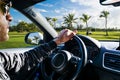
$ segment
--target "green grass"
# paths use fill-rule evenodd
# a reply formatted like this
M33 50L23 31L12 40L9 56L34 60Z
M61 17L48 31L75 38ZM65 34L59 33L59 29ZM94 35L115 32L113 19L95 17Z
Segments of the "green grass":
M0 42L0 49L9 48L23 47L31 46L33 45L29 45L24 42L24 38L27 33L25 32L21 33L13 32L9 32L10 39L8 41L4 42ZM91 32L93 33L87 36L90 36L98 40L118 40L118 39L120 35L120 31L114 31L108 32L109 36L105 36L105 32L102 32L99 31L95 32ZM78 34L85 35L86 35L86 32L84 31L78 31Z
M9 48L23 47L29 46L31 45L26 44L24 40L24 38L27 33L25 32L21 33L13 32L9 32L9 35L10 39L9 40L4 42L0 42L0 49Z
M118 40L120 36L120 31L112 31L108 32L109 36L107 36L106 37L105 32L98 31L96 32L92 32L92 34L87 35L98 40ZM80 32L79 30L78 34L86 35L86 32Z

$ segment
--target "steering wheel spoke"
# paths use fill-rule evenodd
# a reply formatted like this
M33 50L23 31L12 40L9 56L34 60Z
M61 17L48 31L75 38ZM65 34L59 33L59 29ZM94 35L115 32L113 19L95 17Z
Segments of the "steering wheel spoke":
M42 75L45 80L53 80L53 78L55 75L55 71L50 71L50 73L48 75L45 62L44 61L41 63L41 67L40 67Z
M69 61L73 64L78 64L81 60L81 58L77 56L72 56L71 60Z

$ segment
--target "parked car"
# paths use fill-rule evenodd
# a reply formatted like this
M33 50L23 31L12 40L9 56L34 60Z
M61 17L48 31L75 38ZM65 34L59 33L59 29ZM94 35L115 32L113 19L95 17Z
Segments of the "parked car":
M114 41L99 41L91 37L90 37L83 35L75 35L72 40L69 41L58 46L55 50L51 52L51 55L47 58L42 61L44 62L39 63L36 69L37 70L31 71L34 73L29 73L33 78L35 73L40 73L41 77L40 75L39 80L120 80L120 40ZM45 1L43 0L12 0L13 6L13 8L19 11L34 23L36 24L38 28L43 32L41 33L37 32L33 33L35 32L30 33L25 36L25 42L29 44L35 44L39 44L39 45L49 41L55 38L58 34L54 28L49 24L45 17L42 16L42 14L38 13L37 8L36 10L34 5L38 4L36 3L41 3ZM36 46L23 48L19 48L1 49L0 52L14 53L23 52L24 52L33 48L37 46L37 45ZM37 40L33 39L35 38L36 35L38 38ZM28 78L30 79L30 75ZM50 0L53 1L54 3L54 0ZM59 0L58 0L58 4L59 2Z

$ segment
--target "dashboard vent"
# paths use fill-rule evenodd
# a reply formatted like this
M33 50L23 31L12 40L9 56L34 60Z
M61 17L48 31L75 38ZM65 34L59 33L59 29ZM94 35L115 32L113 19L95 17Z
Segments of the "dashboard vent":
M104 67L115 71L120 72L120 55L108 53L105 53L104 58Z

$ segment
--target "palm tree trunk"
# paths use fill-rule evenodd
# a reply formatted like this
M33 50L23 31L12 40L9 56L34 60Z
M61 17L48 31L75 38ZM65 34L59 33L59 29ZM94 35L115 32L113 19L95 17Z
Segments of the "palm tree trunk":
M106 32L106 36L108 36L107 25L107 17L105 20L105 24Z
M72 24L70 22L70 30L72 28Z
M88 35L88 25L86 21L86 35Z

